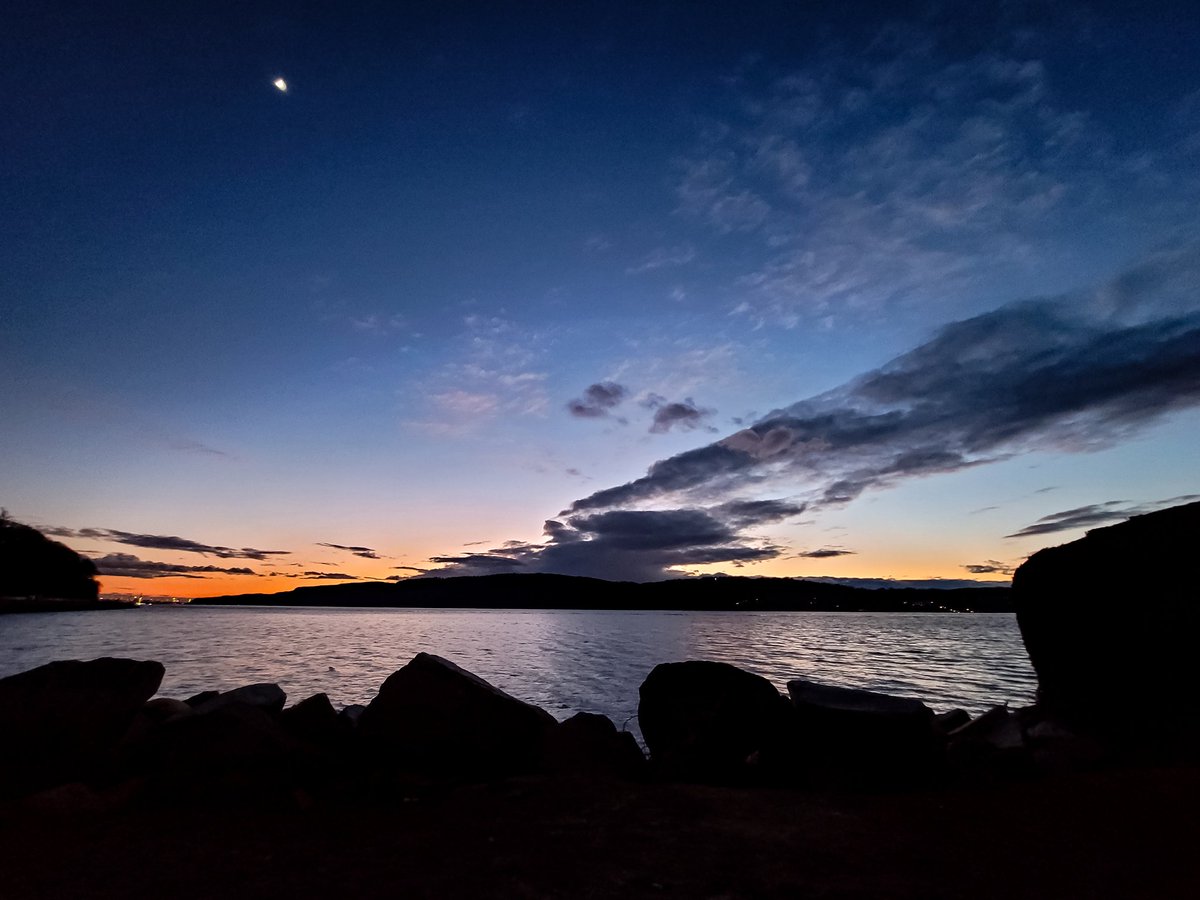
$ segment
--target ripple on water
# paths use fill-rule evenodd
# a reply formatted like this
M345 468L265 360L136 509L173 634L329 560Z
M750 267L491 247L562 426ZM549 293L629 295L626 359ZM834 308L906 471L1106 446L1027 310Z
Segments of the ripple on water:
M724 661L763 675L782 689L796 677L919 697L937 710L960 707L976 713L1001 702L1031 703L1035 683L1013 615L985 614L723 613L552 611L290 609L198 607L156 608L125 611L9 615L0 622L0 677L54 660L115 655L161 660L168 668L161 694L182 698L206 689L227 689L255 681L278 681L293 701L323 691L338 705L369 702L387 676L421 650L445 656L509 692L565 718L576 711L601 712L620 724L636 716L639 685L656 663L700 658Z

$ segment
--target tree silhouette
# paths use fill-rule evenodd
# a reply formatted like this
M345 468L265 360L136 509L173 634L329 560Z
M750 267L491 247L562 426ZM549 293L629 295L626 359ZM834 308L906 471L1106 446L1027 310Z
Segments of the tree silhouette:
M97 599L99 586L95 578L97 571L94 563L63 544L48 538L36 529L13 520L4 509L0 509L0 597L26 598L30 597L93 600Z

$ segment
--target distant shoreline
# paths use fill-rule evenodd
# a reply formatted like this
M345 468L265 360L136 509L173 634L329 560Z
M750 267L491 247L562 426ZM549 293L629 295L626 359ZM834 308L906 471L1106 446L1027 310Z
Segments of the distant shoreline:
M0 598L0 614L17 613L66 612L85 611L102 611L135 608L137 604L131 601L115 600L97 600L38 598Z
M821 582L781 578L708 577L647 583L613 582L572 576L503 574L499 575L415 579L385 583L375 582L312 586L274 594L243 594L191 599L190 605L291 607L465 609L580 609L603 611L662 610L666 611L863 612L1013 612L1009 587L910 588L864 588Z

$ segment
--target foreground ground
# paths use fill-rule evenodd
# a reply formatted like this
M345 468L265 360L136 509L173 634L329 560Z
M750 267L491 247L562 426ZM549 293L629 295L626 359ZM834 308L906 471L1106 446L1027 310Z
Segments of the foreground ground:
M541 778L462 787L423 798L281 812L204 809L159 811L133 809L89 816L11 815L0 824L0 897L27 898L568 897L837 898L1193 898L1200 895L1200 859L1195 854L1200 818L1200 770L1175 768L1072 775L1023 783L905 794L834 794Z

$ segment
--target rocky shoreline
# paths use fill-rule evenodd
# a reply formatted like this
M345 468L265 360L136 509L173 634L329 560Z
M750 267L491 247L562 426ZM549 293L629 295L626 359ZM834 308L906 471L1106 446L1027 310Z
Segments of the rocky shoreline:
M580 713L562 723L441 658L421 653L387 679L371 704L337 710L322 693L289 706L277 685L259 684L180 699L153 698L164 672L159 663L116 659L53 663L0 681L0 717L7 739L0 748L0 868L5 898L354 896L679 897L1191 897L1200 884L1200 867L1191 851L1200 774L1194 753L1147 748L1070 728L1039 707L935 714L918 701L793 680L785 698L761 677L719 662L691 661L658 665L642 685L639 715L649 754L605 717Z
M370 704L336 709L324 693L287 706L284 690L267 682L180 699L155 697L165 670L158 662L109 658L51 663L0 681L0 716L7 737L0 749L0 798L12 809L208 804L214 802L287 809L533 775L599 776L643 783L681 783L809 789L884 790L945 787L1133 764L1190 761L1191 743L1147 747L1069 725L1043 707L997 707L974 719L961 709L936 714L917 700L793 679L785 698L765 678L724 663L696 660L657 665L640 688L639 720L646 748L604 716L581 712L563 722L438 656L422 653L390 676Z

